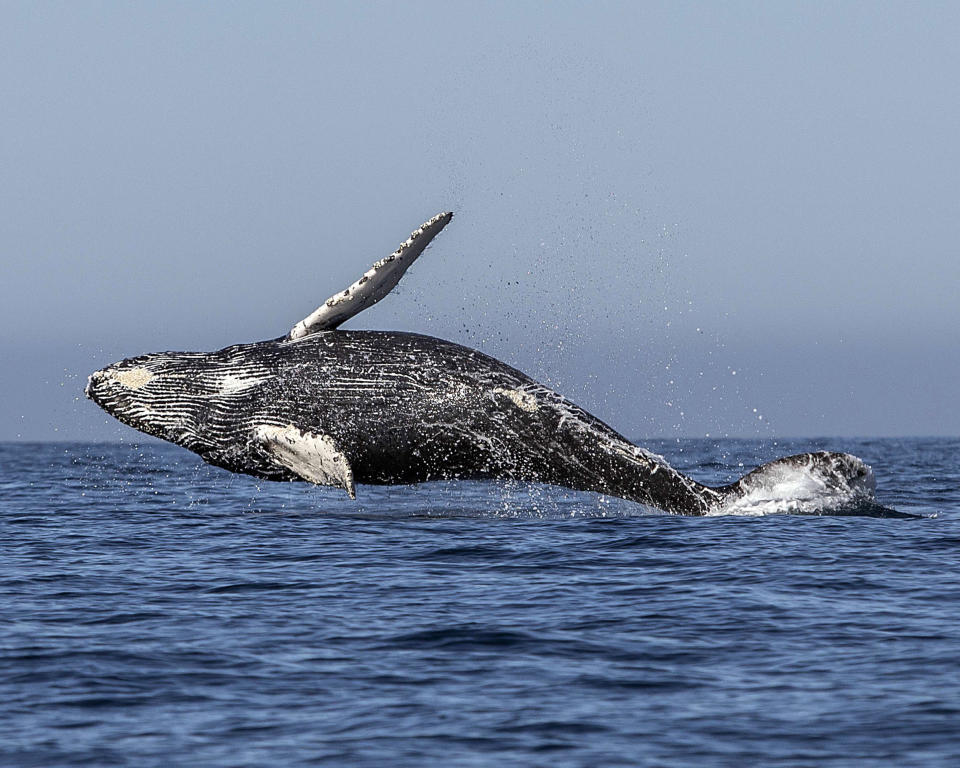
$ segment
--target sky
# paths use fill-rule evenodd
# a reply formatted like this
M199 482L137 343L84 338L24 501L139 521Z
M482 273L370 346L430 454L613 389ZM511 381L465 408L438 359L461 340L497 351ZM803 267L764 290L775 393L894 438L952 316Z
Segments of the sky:
M0 440L135 440L136 433L114 421L81 395L88 373L127 356L170 349L205 350L278 336L394 248L425 219L448 208L457 216L390 297L343 326L424 332L482 349L560 391L632 438L958 435L960 366L960 5L953 3L457 3L182 3L0 2Z

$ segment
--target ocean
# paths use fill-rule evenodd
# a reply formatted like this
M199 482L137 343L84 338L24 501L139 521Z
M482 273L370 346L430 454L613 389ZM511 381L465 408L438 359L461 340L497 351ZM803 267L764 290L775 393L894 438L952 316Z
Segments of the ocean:
M874 467L879 502L920 519L788 515L673 517L618 500L542 486L469 482L383 488L360 485L355 503L340 491L231 475L172 445L0 443L0 764L7 766L625 766L960 766L960 439L919 439L685 440L643 442L696 479L720 485L773 457L823 448L853 452Z

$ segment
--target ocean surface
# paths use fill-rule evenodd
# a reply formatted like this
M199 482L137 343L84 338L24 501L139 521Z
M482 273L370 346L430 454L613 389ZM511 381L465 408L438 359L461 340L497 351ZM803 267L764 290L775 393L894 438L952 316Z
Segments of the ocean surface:
M774 456L824 448L854 452L874 467L879 502L922 519L774 515L685 518L659 514L634 504L542 486L458 482L389 488L360 486L356 503L337 490L256 481L209 467L183 449L159 444L0 444L0 763L4 766L424 766L774 766L960 766L960 439L800 440L687 440L644 443L705 483L725 483Z

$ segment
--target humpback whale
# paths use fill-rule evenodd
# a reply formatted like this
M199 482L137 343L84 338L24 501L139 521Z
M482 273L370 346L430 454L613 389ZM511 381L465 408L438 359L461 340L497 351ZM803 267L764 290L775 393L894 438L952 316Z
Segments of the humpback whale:
M423 223L393 254L377 262L353 284L332 296L280 338L230 346L215 352L164 352L128 358L91 374L84 393L122 423L190 450L215 466L269 480L300 480L343 489L354 499L357 484L405 484L436 480L492 478L545 483L627 499L676 514L705 515L773 497L788 502L811 490L838 499L873 499L874 478L870 467L853 455L824 451L785 457L761 466L730 485L709 488L673 468L661 457L634 444L596 417L511 366L478 351L441 339L413 333L338 329L344 321L384 298L453 216L446 211Z

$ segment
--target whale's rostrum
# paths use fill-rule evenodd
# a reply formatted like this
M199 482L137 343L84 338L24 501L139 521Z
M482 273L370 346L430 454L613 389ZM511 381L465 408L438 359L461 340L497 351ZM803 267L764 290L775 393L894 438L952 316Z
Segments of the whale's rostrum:
M262 342L235 345L215 352L163 352L125 359L90 375L85 394L126 425L192 450L213 465L268 480L299 480L342 488L354 498L357 484L403 484L435 480L493 478L546 483L628 499L673 513L703 515L771 501L789 505L791 493L821 490L841 501L870 500L874 491L872 470L854 455L824 451L783 458L760 467L732 485L710 488L680 473L659 456L637 446L585 410L503 362L475 350L437 338L405 332L338 330L338 325L385 297L453 216L443 212L423 224L390 256L376 263L356 283L334 295L282 337Z

